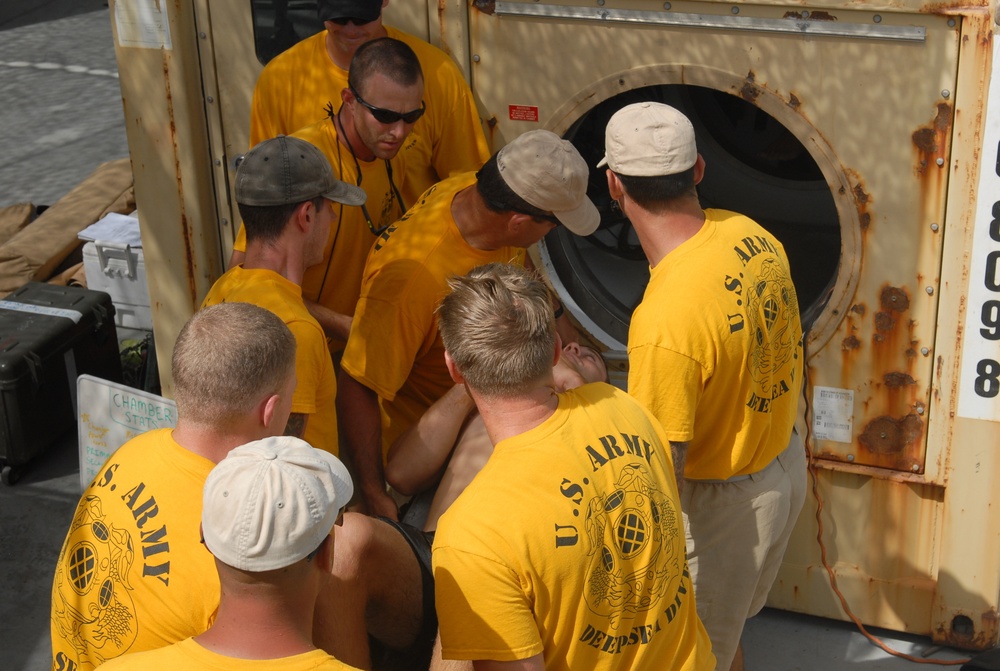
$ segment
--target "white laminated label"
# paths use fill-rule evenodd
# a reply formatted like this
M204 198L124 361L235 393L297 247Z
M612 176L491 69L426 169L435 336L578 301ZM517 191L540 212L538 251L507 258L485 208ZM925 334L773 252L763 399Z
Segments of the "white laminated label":
M813 434L816 439L826 440L849 444L853 442L853 424L854 390L817 386L813 388L812 408L813 418Z
M77 311L49 306L42 306L6 300L0 300L0 309L4 309L9 310L28 313L67 318L78 324L84 315Z

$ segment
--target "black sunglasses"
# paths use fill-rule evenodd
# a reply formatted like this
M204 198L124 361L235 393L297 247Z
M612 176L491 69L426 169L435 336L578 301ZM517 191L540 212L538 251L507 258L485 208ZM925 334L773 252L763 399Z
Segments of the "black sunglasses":
M375 21L378 17L370 19L363 19L355 17L339 17L335 18L329 18L328 20L340 26L346 26L349 22L356 26L363 26Z
M393 124L401 120L407 124L413 124L422 117L426 110L426 103L421 100L421 108L405 112L398 112L383 108L375 107L363 99L358 93L354 87L349 85L349 89L360 104L370 111L375 120L383 124Z

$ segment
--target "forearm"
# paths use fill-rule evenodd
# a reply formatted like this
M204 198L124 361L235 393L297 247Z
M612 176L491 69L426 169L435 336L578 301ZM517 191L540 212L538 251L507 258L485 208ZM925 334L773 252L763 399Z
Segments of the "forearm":
M398 438L390 449L385 475L389 483L399 492L410 495L427 489L437 482L453 450L464 422L476 406L462 385L455 385L423 414L419 421Z
M344 342L347 340L350 332L352 320L352 316L339 313L311 300L306 299L305 302L307 308L310 313L319 323L328 337Z
M338 423L342 436L344 449L352 465L356 488L366 503L386 495L382 460L381 439L381 418L377 394L341 369L338 379L337 407Z
M678 442L670 441L670 445L677 485L679 495L683 490L685 480L684 476L684 472L686 460L686 453L688 446L688 442Z

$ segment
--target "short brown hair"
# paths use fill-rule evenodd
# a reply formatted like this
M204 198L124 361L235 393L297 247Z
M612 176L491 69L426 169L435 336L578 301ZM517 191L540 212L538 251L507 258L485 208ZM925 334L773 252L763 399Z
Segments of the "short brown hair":
M251 304L234 302L207 307L197 311L181 330L172 353L172 370L179 419L202 423L227 425L251 412L264 398L281 391L294 371L296 343L294 337L283 321L270 311Z
M556 339L553 315L547 287L522 267L511 264L494 263L475 268L463 277L454 277L449 280L451 291L438 308L440 330L445 347L458 369L471 387L485 396L511 397L529 390L538 381L551 374Z

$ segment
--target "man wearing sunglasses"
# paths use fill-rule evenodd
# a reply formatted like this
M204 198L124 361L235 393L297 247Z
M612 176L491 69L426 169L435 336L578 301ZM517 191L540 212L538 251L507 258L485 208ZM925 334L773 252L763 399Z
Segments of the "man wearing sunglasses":
M273 59L261 73L254 92L251 110L250 146L281 133L288 134L324 118L324 109L348 84L348 68L358 47L368 41L387 36L403 41L416 53L424 74L427 89L424 94L427 112L415 128L413 138L405 147L407 174L401 189L406 205L412 204L422 192L441 179L478 168L489 156L489 150L472 94L461 72L447 54L417 37L383 24L382 10L390 0L319 0L318 18L324 22L325 30L299 43Z
M579 235L589 235L599 226L599 213L586 195L589 172L585 162L572 145L549 131L537 130L520 135L488 161L478 173L468 173L440 182L377 240L366 264L362 289L342 363L337 403L346 449L350 449L358 491L368 513L396 518L396 505L386 491L383 469L384 456L393 441L454 385L444 362L435 309L447 291L447 279L489 262L524 264L525 250L559 224ZM380 416L380 400L385 419Z
M327 118L299 130L291 135L313 144L326 156L336 178L365 190L367 201L358 208L334 205L338 216L326 241L322 260L306 270L302 283L302 296L329 338L331 352L340 352L346 341L360 290L365 260L377 236L403 215L408 204L401 194L405 178L405 166L401 149L426 108L423 102L423 77L417 56L404 42L390 38L379 38L360 45L351 62L348 84L340 93L340 100L329 106ZM233 249L246 249L242 227ZM242 261L234 253L235 266Z

